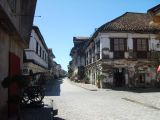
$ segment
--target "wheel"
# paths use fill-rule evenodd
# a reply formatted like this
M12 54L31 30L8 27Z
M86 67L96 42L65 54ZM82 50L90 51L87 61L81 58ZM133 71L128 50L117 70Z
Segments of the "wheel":
M34 87L32 89L32 95L30 95L30 98L31 102L42 102L42 101L44 97L44 92L42 87L38 86Z
M30 100L29 99L28 93L26 89L23 93L21 103L24 104L28 104Z

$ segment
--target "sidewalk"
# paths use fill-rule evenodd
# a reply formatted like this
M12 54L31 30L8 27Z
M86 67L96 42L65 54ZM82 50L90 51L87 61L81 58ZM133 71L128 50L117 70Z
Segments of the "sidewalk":
M71 81L70 82L75 85L90 91L97 91L99 89L94 85L90 84L78 83Z

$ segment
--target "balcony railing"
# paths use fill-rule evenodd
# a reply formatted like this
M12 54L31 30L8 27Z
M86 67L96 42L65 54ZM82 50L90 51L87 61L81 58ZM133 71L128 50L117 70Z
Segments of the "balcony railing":
M35 51L29 51L25 50L26 55L26 59L29 60L33 60L40 65L46 68L48 68L48 61L43 60L42 58L35 53Z

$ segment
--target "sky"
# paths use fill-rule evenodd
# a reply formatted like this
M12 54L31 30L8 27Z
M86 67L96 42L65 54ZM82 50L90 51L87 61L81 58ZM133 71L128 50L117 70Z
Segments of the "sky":
M36 9L34 20L34 25L38 26L43 36L48 47L48 48L52 48L54 54L56 58L54 60L59 64L61 64L62 68L62 69L67 70L67 66L72 57L69 56L70 52L70 51L73 46L73 37L76 36L85 36L89 37L94 33L95 29L115 18L125 13L126 12L133 12L146 13L148 9L149 9L159 4L160 4L160 0L37 0L37 4ZM37 17L37 16L41 16L42 17Z

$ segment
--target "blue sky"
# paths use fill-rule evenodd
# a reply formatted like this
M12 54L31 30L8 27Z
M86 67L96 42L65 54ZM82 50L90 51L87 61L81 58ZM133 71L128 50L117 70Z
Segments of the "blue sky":
M96 28L100 27L103 24L125 13L126 12L139 12L144 13L150 8L158 4L160 4L160 0L37 0L37 3L35 16L42 16L40 17L35 17L34 20L34 25L36 25L39 27L42 34L48 47L52 48L53 52L56 56L55 61L61 65L63 69L67 70L67 66L69 62L71 59L69 55L70 51L73 46L73 36L91 36Z

